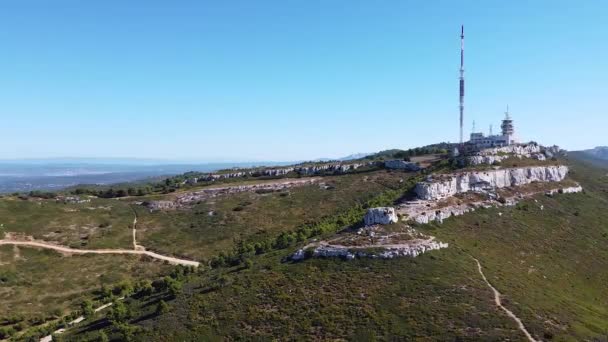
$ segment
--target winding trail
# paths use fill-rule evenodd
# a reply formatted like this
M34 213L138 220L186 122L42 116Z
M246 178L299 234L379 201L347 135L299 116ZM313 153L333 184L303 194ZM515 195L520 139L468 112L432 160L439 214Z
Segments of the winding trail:
M93 249L89 250L81 249L77 249L56 245L50 243L39 241L24 241L8 239L0 239L0 245L11 245L49 249L62 253L77 254L121 254L144 255L157 259L169 262L171 264L178 265L193 266L197 267L201 264L196 261L176 258L159 254L154 252L143 250L119 249Z
M493 287L486 277L482 270L482 267L480 263L477 259L473 257L477 264L479 272L486 284L490 287L494 294L495 304L508 314L507 315L513 319L517 323L518 327L525 335L529 341L533 342L537 342L525 327L522 321L511 311L502 305L500 292Z

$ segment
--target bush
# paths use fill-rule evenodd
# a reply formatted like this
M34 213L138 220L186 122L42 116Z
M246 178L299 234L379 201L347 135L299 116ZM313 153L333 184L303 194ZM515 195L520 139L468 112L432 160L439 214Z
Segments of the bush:
M170 309L169 305L163 300L160 300L158 304L156 309L156 313L160 315L161 314L167 313Z
M94 310L92 302L90 300L86 300L81 303L81 311L82 315L86 318L88 318L94 315Z
M14 335L16 331L15 330L13 327L0 327L0 339L7 339L13 335Z

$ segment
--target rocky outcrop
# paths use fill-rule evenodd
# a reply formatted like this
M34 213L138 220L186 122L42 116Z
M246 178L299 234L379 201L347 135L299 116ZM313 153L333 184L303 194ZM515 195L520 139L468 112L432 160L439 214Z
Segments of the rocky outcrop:
M364 217L364 222L366 226L378 224L386 225L387 224L395 223L399 220L395 212L394 208L390 207L378 207L376 208L372 208L368 209Z
M308 176L326 173L345 173L353 171L362 167L370 166L374 166L376 162L365 162L361 163L331 163L302 166L293 166L277 168L261 168L241 170L237 169L232 172L226 172L209 174L198 177L189 178L182 183L192 185L201 182L207 182L233 178L248 177L250 176L255 177L267 176L265 177L276 177L288 175L290 173L296 173L301 175Z
M449 206L434 210L427 210L430 208L425 208L424 209L408 218L419 224L427 224L432 222L443 223L444 220L450 217L460 216L470 212L474 212L477 208L489 208L495 206L511 206L516 204L515 199L510 199L503 203L492 201L475 202L471 203L455 205Z
M471 156L467 158L467 161L469 165L480 165L484 164L491 165L496 163L500 163L500 162L505 159L509 157L505 155L474 155L476 156Z
M548 195L551 196L555 194L559 194L578 193L583 191L583 190L582 186L578 185L580 186L566 187L558 189L553 189L545 193Z
M175 209L177 205L177 203L173 201L159 200L161 201L142 202L143 206L144 205L149 209L153 211L158 210L166 210Z
M481 150L478 154L485 155L493 155L508 154L519 155L529 157L533 154L537 154L542 152L542 146L535 143L530 143L526 144L516 144L500 147L490 148Z
M551 158L559 156L566 156L567 154L566 150L561 149L559 146L555 145L551 146L544 147L543 153L547 158Z
M420 170L420 167L414 163L399 159L397 160L389 160L384 162L384 164L385 168L390 169L397 169L411 171L416 171Z
M455 174L441 175L436 177L432 177L423 182L418 183L415 188L416 193L418 198L424 200L436 200L452 196L456 194L471 191L483 191L498 188L517 186L527 184L534 182L554 182L563 180L566 176L568 172L568 167L563 165L558 165L554 166L541 166L492 170L487 171L465 172Z
M292 260L297 261L304 260L307 256L328 258L337 257L347 260L351 260L357 258L375 258L390 259L398 257L415 257L421 254L434 250L446 248L450 245L446 243L435 241L434 236L427 239L418 239L410 241L406 243L394 245L379 245L351 247L327 244L323 244L315 247L307 253L302 249L295 252L291 257Z
M565 151L561 149L556 145L547 147L542 146L535 143L529 143L527 144L518 144L501 147L482 149L472 156L466 157L466 163L469 165L480 165L484 164L491 165L502 161L510 157L520 158L518 159L526 158L537 159L535 160L543 161L559 155L565 155Z
M427 224L433 222L441 223L446 219L450 217L463 215L481 208L486 208L508 206L513 206L524 199L543 192L535 191L525 191L525 190L509 197L499 197L492 193L488 193L487 199L474 201L465 201L459 200L457 204L446 204L454 202L446 201L426 201L422 200L408 201L400 205L396 210L399 214L405 216L409 220L413 221L420 224ZM544 192L548 196L553 196L554 194L577 193L583 190L579 184L575 186L560 187Z
M308 177L300 179L285 179L257 184L230 186L222 187L204 188L200 190L183 193L176 195L175 200L171 201L166 200L146 202L143 204L151 210L164 210L184 207L202 201L219 196L224 195L246 192L254 192L262 194L268 192L279 191L295 187L310 185L319 181L320 177Z

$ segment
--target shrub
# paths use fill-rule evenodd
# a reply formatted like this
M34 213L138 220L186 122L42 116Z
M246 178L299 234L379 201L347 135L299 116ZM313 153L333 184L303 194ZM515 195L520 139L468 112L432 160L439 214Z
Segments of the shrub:
M168 312L170 308L168 304L163 300L160 300L158 304L156 309L156 313L160 315Z

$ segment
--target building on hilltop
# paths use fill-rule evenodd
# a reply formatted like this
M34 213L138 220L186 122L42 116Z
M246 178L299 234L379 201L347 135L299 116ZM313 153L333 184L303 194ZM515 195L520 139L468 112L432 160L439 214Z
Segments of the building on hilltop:
M513 122L507 107L505 114L505 118L502 120L501 129L501 134L497 135L492 135L491 131L487 137L481 132L475 132L475 128L470 135L470 140L464 144L468 146L467 150L476 150L484 148L507 146L516 143L514 135L515 133Z

